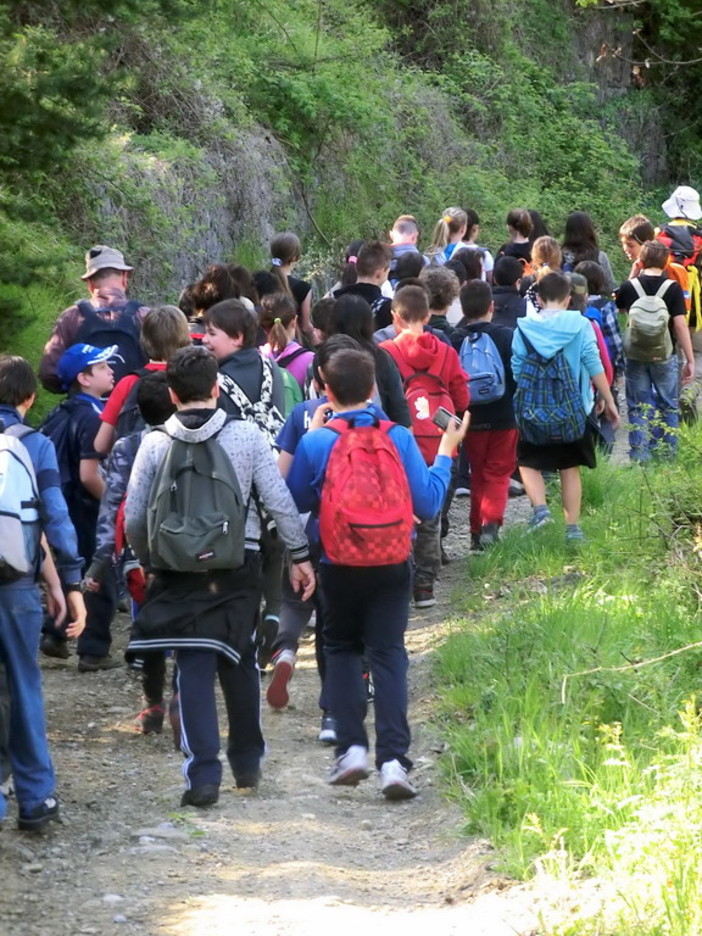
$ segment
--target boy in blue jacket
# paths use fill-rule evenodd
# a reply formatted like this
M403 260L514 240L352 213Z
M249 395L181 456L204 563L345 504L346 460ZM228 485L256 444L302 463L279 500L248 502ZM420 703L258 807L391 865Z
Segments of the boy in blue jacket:
M412 764L407 755L411 736L407 720L407 656L403 639L408 621L411 581L410 560L394 564L361 566L332 563L323 551L319 574L320 599L324 609L324 647L327 665L325 687L337 724L337 757L327 780L331 785L355 785L368 776L368 739L364 726L365 707L362 686L362 657L365 652L375 684L376 764L379 771L381 792L389 799L411 798L418 792L407 777ZM287 481L299 511L319 513L329 456L340 435L324 423L343 419L357 427L377 424L377 415L368 407L375 381L373 358L365 351L345 350L336 352L322 372L330 407L317 409L309 431L297 446ZM414 514L421 519L432 519L441 509L450 479L452 453L464 437L468 424L467 415L462 423L452 421L442 439L433 467L428 468L410 431L395 424L387 432L398 453L407 478Z
M32 572L17 580L0 585L0 662L7 671L10 701L9 752L19 810L18 828L25 831L37 831L59 816L59 804L55 794L55 775L48 748L40 671L37 651L42 622L41 594L37 583L42 564L40 540L43 533L54 552L71 622L65 629L69 637L78 637L85 626L85 608L81 591L82 558L78 554L77 539L60 486L60 478L53 444L38 432L20 428L36 397L37 381L29 363L21 357L2 355L0 359L0 418L3 430L19 436L29 455L36 477L38 500L36 521L28 525L26 542L34 558ZM51 587L49 606L55 611L63 611L63 599L59 588ZM0 792L0 822L4 819L7 807L5 796ZM0 785L7 778L0 776Z

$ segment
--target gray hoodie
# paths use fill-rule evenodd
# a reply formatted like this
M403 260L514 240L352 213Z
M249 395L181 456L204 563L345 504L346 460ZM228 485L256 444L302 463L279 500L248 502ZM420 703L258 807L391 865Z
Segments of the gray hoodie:
M198 409L185 411L172 415L164 425L166 432L152 432L145 437L138 451L128 485L125 512L127 538L139 561L148 569L149 561L147 526L147 511L151 486L155 473L170 443L169 435L186 442L204 441L219 432L218 441L231 460L239 483L243 500L249 504L245 528L246 550L258 551L261 532L259 513L251 496L252 486L261 505L275 521L279 535L296 562L308 559L307 541L299 515L288 489L279 472L272 452L264 436L255 425L241 420L232 420L224 425L228 417L222 409L207 411Z

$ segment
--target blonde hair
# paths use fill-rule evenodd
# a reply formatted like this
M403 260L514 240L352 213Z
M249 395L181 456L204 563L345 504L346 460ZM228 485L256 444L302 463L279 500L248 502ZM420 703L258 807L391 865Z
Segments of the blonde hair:
M153 361L168 361L179 348L190 346L191 340L188 323L186 316L179 308L169 305L153 307L145 316L142 326L140 340L143 349L148 358Z
M534 241L531 251L532 255L532 266L535 271L536 281L538 281L545 275L550 272L559 271L562 264L562 254L561 249L557 241L553 238L549 236L541 236Z
M452 235L460 234L462 229L467 229L468 225L468 215L463 209L456 207L449 207L444 212L441 218L434 227L431 244L427 251L428 255L433 256L441 253L448 244Z

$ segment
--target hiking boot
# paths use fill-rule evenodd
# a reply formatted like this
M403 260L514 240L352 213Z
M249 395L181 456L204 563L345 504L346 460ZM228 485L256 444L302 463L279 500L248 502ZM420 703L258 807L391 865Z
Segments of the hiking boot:
M48 657L59 659L68 659L70 654L68 641L56 635L49 633L45 633L41 635L40 646L40 651Z
M122 661L113 658L109 655L99 657L88 655L80 656L77 666L78 672L94 672L111 670L122 666Z
M367 779L370 773L367 760L367 749L359 745L351 745L344 754L337 758L329 771L327 782L331 785L346 786L355 786L362 780Z
M52 795L48 797L40 804L31 811L26 811L20 810L18 820L18 829L24 831L39 831L52 821L58 819L59 813L59 803L56 797Z
M289 700L288 685L293 674L296 661L296 655L294 651L289 649L283 649L274 657L274 670L266 694L268 704L275 709L281 709L288 705Z
M146 735L147 734L155 733L160 734L162 731L165 714L165 709L162 701L146 707L137 715L134 724L136 730Z
M173 733L174 746L176 751L181 751L181 724L179 702L179 697L178 693L174 693L169 702L168 712L169 720Z
M496 544L499 540L499 525L496 523L492 523L483 525L481 533L479 537L479 543L482 549L484 549Z
M430 586L426 587L414 588L414 606L419 609L432 607L436 604L436 600L434 596L433 587Z
M407 771L396 758L382 764L379 774L379 783L382 794L389 800L400 800L414 798L419 791L409 781Z
M181 807L188 806L203 808L216 804L219 797L219 787L215 785L201 785L184 791L180 802Z
M534 512L527 525L526 532L531 533L552 522L552 517L547 507Z
M270 662L273 645L278 635L279 618L274 615L266 615L257 629L256 640L257 650L258 666L261 671L265 670Z
M336 721L330 713L325 712L322 716L320 729L318 739L321 743L329 745L335 745L337 741Z

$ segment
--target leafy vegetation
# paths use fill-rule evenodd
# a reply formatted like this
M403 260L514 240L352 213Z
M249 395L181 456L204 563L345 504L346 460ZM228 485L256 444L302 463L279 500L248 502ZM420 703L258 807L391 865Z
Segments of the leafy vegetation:
M237 256L255 264L265 262L267 241L275 228L293 227L304 235L309 274L335 263L346 243L358 236L382 235L395 215L410 209L420 220L426 240L437 217L452 202L475 208L483 220L482 240L493 248L503 242L506 210L520 204L540 209L557 235L572 208L588 210L596 218L605 247L613 248L620 220L652 202L659 212L660 194L642 192L637 157L621 136L624 123L644 127L661 98L623 88L606 102L581 60L580 33L594 13L569 0L534 0L527 13L507 0L453 2L392 0L253 0L112 0L84 2L5 3L0 14L0 44L7 66L0 79L0 302L19 321L18 294L3 288L38 280L51 289L57 278L75 283L83 250L90 242L119 242L137 267L133 290L146 300L171 299L211 261ZM687 10L690 0L667 0L647 21L648 36L667 43L676 27L676 5ZM610 12L620 31L635 21L627 9ZM53 305L37 312L46 329L57 311ZM689 11L685 24L692 42L699 19ZM636 2L633 13L642 18L649 6ZM27 227L37 229L28 251Z
M596 925L590 917L558 933L685 934L699 932L702 807L698 800L702 729L697 700L702 654L699 623L702 618L702 486L698 469L702 446L702 427L684 431L679 461L625 469L605 462L583 476L586 543L576 552L566 553L559 523L528 536L516 528L491 553L469 560L470 587L456 594L456 604L468 615L456 621L453 635L437 654L437 684L443 687L442 718L450 752L445 764L450 788L466 809L467 829L489 836L499 847L505 869L521 877L544 871L572 880L593 875L605 884Z

